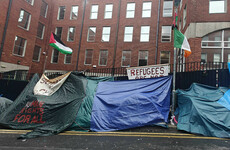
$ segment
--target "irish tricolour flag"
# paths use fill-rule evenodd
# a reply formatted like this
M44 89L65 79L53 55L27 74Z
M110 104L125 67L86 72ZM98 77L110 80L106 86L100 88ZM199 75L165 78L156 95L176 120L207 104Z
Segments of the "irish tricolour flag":
M58 37L53 33L52 33L50 38L49 45L50 45L61 52L61 53L66 54L72 54L72 49L68 47L66 47L64 43L61 41L59 37Z
M186 37L178 30L177 25L177 21L178 17L176 11L175 14L173 23L174 37L174 46L175 48L179 48L183 49L185 53L184 54L185 57L188 57L191 53L191 51L190 46Z

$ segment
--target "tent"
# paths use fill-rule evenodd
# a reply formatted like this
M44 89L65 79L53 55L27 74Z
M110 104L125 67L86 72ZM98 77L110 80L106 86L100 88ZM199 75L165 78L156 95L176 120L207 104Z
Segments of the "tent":
M193 133L200 134L207 136L212 136L226 138L230 138L230 106L230 92L228 88L224 87L220 87L218 88L200 84L194 83L189 89L185 90L177 90L178 105L178 109L179 113L177 126L178 130L182 130Z
M172 77L167 75L166 77L154 78L150 79L132 80L126 81L104 82L99 83L97 91L94 100L91 119L91 125L90 129L93 131L109 131L122 130L132 128L139 127L156 124L162 122L167 122L170 108L171 81Z

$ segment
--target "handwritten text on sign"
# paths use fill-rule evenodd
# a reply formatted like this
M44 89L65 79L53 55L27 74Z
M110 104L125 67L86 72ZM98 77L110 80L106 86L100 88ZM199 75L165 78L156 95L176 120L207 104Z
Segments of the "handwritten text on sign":
M129 80L136 79L153 78L157 77L168 76L169 70L169 66L167 65L160 65L158 66L149 66L139 67L127 68L127 72Z

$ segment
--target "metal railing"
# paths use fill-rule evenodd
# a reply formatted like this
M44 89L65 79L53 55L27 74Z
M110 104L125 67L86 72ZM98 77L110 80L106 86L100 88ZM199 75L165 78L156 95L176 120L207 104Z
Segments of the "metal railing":
M210 62L206 63L200 62L191 62L189 63L177 64L176 69L177 67L176 72L189 72L198 71L213 70L226 69L229 67L228 66L227 62ZM93 76L100 77L111 76L118 77L127 76L127 69L125 68L103 68L99 69L91 69L79 71L80 72L87 76ZM30 80L33 76L36 73L28 73L28 71L16 70L14 71L0 73L0 79L15 80ZM45 75L49 78L51 79L57 77L66 73L68 73L64 71L59 71L61 72L46 72ZM173 73L173 64L169 64L169 67L170 73ZM38 75L41 76L41 74Z

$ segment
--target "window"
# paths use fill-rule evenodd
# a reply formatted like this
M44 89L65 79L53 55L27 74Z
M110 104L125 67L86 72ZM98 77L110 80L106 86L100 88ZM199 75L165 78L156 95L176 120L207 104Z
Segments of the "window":
M24 56L25 52L25 51L27 40L18 36L16 36L15 39L14 47L13 54L20 56Z
M31 16L29 13L24 10L22 10L21 9L20 14L18 21L18 26L19 26L27 30L29 30L29 27Z
M142 11L142 18L146 18L151 17L151 12L152 2L143 2Z
M140 38L140 42L149 42L150 26L141 26L141 33Z
M225 0L209 0L209 13L226 13L227 5L227 1Z
M135 3L128 3L127 6L126 14L126 18L134 18L135 14Z
M171 42L171 29L172 31L171 26L162 26L162 30L161 41L164 42Z
M32 60L38 62L39 62L40 59L41 47L40 47L36 45L35 45L34 49L33 56Z
M124 42L132 42L133 36L133 27L125 27L124 38Z
M207 54L206 53L202 53L201 56L201 62L203 63L207 63Z
M55 32L56 36L60 38L61 40L62 32L62 27L56 27L56 31Z
M70 42L74 41L75 29L75 27L69 27L68 32L68 36L67 41L71 41Z
M111 19L112 17L113 8L113 4L109 4L105 5L105 10L104 19Z
M87 49L85 53L85 59L84 64L87 65L91 65L92 64L93 54L93 50L91 49Z
M65 11L65 6L61 6L59 7L58 16L58 20L63 20L64 19Z
M33 5L34 4L34 0L24 0L31 5Z
M230 29L223 29L225 30L221 30L210 33L203 37L201 43L202 53L206 53L207 55L207 62L213 62L214 60L214 54L220 54L220 60L222 62L227 62L228 60L228 54L230 54L230 46L229 48L230 40ZM217 57L219 57L219 56L215 55L217 61Z
M100 66L106 66L107 65L108 51L109 50L100 50L99 63Z
M170 51L161 51L160 58L160 64L169 64L170 62Z
M58 63L59 51L57 49L53 49L51 61L51 63Z
M42 23L39 22L38 24L37 33L37 37L41 39L43 39L45 27Z
M71 64L72 55L70 54L66 54L68 55L65 55L64 63L67 64Z
M228 62L230 62L230 54L228 54Z
M95 40L96 31L96 27L89 27L88 32L87 41L90 42L94 42Z
M102 42L109 42L110 38L110 35L111 27L103 27L102 36Z
M173 0L164 0L163 7L163 17L172 17L173 7Z
M78 16L78 8L80 7L76 6L72 6L71 10L70 19L72 20L76 20Z
M91 8L91 12L90 19L97 19L98 15L98 10L99 6L97 5L92 5Z
M131 65L131 51L129 50L126 50L122 51L122 65L121 63L122 67L130 67Z
M48 5L44 0L42 0L42 4L40 12L40 15L46 18L47 15Z
M139 62L138 60L139 64L137 65L142 66L146 66L148 63L148 51L144 51L142 50L140 51L139 52Z
M216 63L220 62L220 54L214 54L213 58L213 62Z
M183 13L183 28L184 28L186 24L187 11L186 7L188 6L185 5Z

